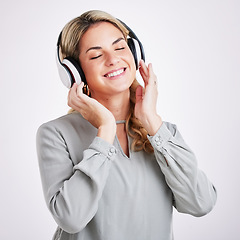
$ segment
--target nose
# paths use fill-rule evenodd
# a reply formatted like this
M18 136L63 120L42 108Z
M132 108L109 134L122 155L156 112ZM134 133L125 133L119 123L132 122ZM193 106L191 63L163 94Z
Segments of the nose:
M108 52L110 53L105 53L106 58L105 62L106 66L112 66L116 65L119 61L120 60L118 56L113 52Z

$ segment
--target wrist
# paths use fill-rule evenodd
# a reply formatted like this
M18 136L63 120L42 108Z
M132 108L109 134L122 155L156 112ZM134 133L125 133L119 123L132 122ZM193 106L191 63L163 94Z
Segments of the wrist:
M156 116L151 116L150 118L146 119L146 121L144 125L144 127L150 136L154 136L157 132L161 126L163 122L162 121L161 117L158 115L154 115Z
M109 122L103 125L99 126L97 136L100 137L111 144L113 143L116 133L116 125L115 121L111 122Z

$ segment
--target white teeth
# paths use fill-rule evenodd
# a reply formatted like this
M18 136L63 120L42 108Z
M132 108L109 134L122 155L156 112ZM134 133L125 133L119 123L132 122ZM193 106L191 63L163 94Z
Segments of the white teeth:
M106 75L108 76L106 77L113 77L121 74L122 72L123 74L124 69L123 69L116 71Z

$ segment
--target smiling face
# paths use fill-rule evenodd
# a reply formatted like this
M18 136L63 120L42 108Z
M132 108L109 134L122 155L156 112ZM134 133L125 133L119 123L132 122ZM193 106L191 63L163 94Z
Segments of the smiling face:
M122 93L129 93L129 88L135 78L136 73L136 69L133 56L121 31L112 24L107 22L100 22L91 26L81 38L79 46L80 52L79 59L87 81L92 97L96 99L99 99Z

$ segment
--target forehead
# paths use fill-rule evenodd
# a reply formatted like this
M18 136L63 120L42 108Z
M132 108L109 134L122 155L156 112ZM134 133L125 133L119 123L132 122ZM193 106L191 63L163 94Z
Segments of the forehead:
M116 27L112 24L108 22L98 22L100 23L96 23L89 27L89 28L84 34L81 39L79 44L80 48L80 50L83 49L96 46L103 46L108 44L112 44L114 41L120 37L124 37L122 32Z

